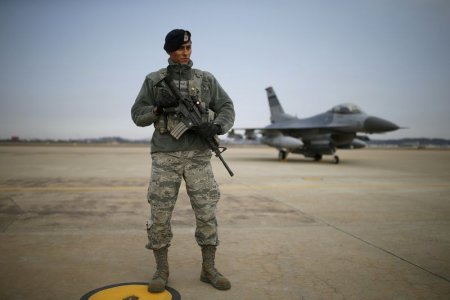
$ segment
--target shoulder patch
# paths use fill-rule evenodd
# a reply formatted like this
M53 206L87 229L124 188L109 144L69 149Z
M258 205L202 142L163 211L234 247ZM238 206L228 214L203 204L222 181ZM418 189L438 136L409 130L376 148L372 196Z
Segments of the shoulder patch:
M204 72L198 69L193 69L195 77L200 78L200 79L203 78L204 74L202 73Z
M157 82L159 81L167 75L167 71L166 68L163 68L159 70L148 74L147 77L149 79L153 82Z

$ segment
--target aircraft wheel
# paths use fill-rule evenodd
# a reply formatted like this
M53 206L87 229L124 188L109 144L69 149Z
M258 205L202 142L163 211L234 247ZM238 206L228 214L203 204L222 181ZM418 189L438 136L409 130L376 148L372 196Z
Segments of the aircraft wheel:
M314 160L317 161L323 160L322 159L322 155L321 154L317 154L314 156Z
M334 158L335 164L339 164L340 160L339 161L339 156L335 155Z
M279 153L278 159L281 161L286 160L287 156L288 153L285 151L280 150Z

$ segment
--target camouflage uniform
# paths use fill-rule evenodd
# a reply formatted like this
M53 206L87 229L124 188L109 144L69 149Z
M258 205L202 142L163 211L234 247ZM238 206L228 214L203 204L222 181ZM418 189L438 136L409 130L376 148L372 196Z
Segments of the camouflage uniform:
M233 126L235 114L232 101L211 73L192 68L192 60L186 65L176 64L169 59L169 66L165 69L148 74L132 108L132 118L137 126L148 126L154 123L155 129L151 142L152 170L148 193L148 201L151 206L151 215L147 225L149 243L145 246L149 249L155 250L170 246L172 235L170 220L177 198L182 179L185 180L187 192L196 217L196 230L195 235L197 243L201 246L218 244L216 213L216 206L220 196L219 188L214 178L210 162L211 152L205 141L193 130L186 131L179 139L175 139L170 133L170 123L173 117L169 114L156 115L153 111L156 97L161 97L160 88L155 85L164 75L169 74L182 94L186 96L189 86L196 83L201 102L214 113L213 123L219 125L221 129L220 134L226 133Z
M160 152L152 154L152 172L148 195L148 200L152 208L150 220L148 221L147 226L149 242L146 246L150 249L158 249L169 245L172 237L170 222L171 216L177 197L182 178L184 178L188 195L189 195L196 219L196 230L195 234L196 240L199 245L218 245L217 228L217 223L215 215L216 209L216 205L220 196L220 192L217 184L214 178L210 162L211 155L209 151L194 151L183 151L167 153Z

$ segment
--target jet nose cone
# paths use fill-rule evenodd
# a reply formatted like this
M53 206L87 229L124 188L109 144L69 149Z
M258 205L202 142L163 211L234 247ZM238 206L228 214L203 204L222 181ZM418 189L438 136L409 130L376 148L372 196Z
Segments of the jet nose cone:
M385 132L392 131L399 129L399 126L389 121L376 117L369 117L365 120L364 125L365 131L369 133Z

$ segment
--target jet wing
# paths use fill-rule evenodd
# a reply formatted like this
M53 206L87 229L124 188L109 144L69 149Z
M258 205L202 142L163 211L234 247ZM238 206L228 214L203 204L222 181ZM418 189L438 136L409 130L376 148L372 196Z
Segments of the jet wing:
M263 130L271 131L275 130L283 132L284 131L309 131L313 129L317 130L328 131L336 131L348 129L352 128L353 126L338 124L319 125L313 124L301 124L303 125L295 124L272 124L260 129Z
M322 125L320 126L312 124L303 124L300 126L297 124L283 124L275 123L277 124L272 124L265 127L258 127L236 128L232 128L235 130L242 130L247 133L254 132L258 132L262 133L266 132L268 133L277 131L280 132L293 133L297 132L299 134L313 131L317 131L318 133L343 132L347 132L353 129L353 126L348 126L336 124Z

